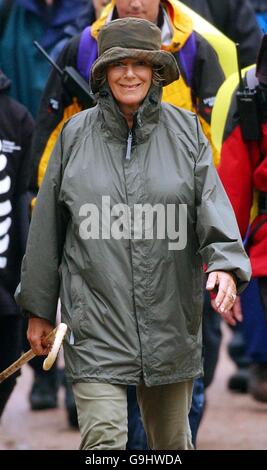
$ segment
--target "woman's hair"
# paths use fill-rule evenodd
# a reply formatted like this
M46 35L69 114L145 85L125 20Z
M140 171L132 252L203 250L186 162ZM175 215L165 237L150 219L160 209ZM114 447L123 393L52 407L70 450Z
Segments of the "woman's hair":
M154 86L161 86L161 85L164 80L160 72L162 70L162 66L153 66L152 71L152 82Z
M155 86L161 86L161 85L164 80L161 75L160 71L162 68L162 66L152 66L152 84ZM95 76L95 81L96 81L98 85L98 89L99 89L105 84L107 80L106 72L107 68L103 69Z

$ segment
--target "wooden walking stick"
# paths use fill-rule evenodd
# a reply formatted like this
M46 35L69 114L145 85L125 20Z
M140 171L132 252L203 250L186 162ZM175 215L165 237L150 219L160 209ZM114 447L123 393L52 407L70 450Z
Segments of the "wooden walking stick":
M52 339L53 344L51 349L43 364L43 369L47 371L51 368L56 359L58 353L64 337L67 331L67 325L64 323L60 323L57 327L48 334L44 340L44 343L50 344ZM0 373L0 383L5 380L33 358L35 355L31 348L17 360L13 363L10 366Z

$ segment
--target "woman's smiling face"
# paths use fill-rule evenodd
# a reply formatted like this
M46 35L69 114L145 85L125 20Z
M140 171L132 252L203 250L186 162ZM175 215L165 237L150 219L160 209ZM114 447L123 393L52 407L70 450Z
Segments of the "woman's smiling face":
M152 66L145 62L134 59L126 59L116 62L108 66L107 71L107 81L114 97L118 103L121 110L125 107L129 109L132 108L134 112L143 101L147 94L152 82Z

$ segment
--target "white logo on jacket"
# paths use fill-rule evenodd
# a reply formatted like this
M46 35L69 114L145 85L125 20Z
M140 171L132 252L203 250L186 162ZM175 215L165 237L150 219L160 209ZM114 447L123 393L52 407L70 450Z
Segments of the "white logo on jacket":
M187 204L181 204L177 205L173 204L157 204L153 206L150 204L135 204L131 208L127 204L119 203L111 207L110 196L102 196L102 200L101 211L94 203L86 203L81 206L79 212L79 216L84 218L79 226L79 234L82 240L95 239L108 239L112 238L117 240L126 239L132 239L136 240L147 239L169 239L168 246L169 250L182 250L186 247L187 241ZM178 221L176 220L178 212Z
M0 153L4 152L7 153L13 153L16 149L17 151L21 150L21 146L17 145L16 144L14 141L11 141L3 139L1 140L0 138Z
M2 255L7 251L10 242L10 238L8 233L11 226L12 221L9 215L12 210L12 206L10 201L7 197L6 200L2 200L0 203L0 220L1 218L0 227L0 269L4 269L7 264L7 257ZM9 192L11 185L11 181L10 176L7 175L1 176L1 172L5 170L7 165L7 159L6 155L1 152L11 153L15 150L20 150L20 147L15 145L15 143L10 141L4 140L0 140L0 196L3 196Z

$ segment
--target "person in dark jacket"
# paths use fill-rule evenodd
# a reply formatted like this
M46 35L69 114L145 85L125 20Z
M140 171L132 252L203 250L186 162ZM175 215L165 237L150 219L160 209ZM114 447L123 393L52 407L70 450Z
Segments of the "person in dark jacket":
M215 0L180 0L185 4L194 10L210 22L217 28L236 43L240 43L240 61L242 68L255 63L258 49L258 44L260 43L262 35L261 31L257 23L255 14L249 0L225 0L221 1Z
M22 317L14 299L14 294L20 275L20 267L23 254L24 254L29 223L29 215L30 199L29 194L31 179L32 167L30 157L30 147L34 124L33 119L25 108L14 100L7 96L7 92L10 86L10 82L0 69L0 372L6 368L20 356L22 349ZM0 384L0 417L16 382L16 374Z
M242 245L232 210L212 163L211 151L195 114L168 104L161 104L162 87L179 79L179 71L173 54L161 50L161 31L155 24L142 19L125 18L110 22L99 33L99 57L93 65L91 75L92 90L99 95L98 106L76 115L65 124L52 156L34 209L27 249L23 264L18 300L23 310L29 317L28 337L35 354L44 355L49 349L42 344L42 339L53 327L59 295L61 300L62 319L69 326L65 346L66 374L72 383L76 402L83 449L124 449L127 441L127 384L136 385L139 403L150 449L192 449L191 436L188 420L194 378L202 374L201 328L203 264L208 275L207 290L218 290L213 305L217 312L231 324L239 320L232 308L238 291L244 288L250 276L250 266Z

